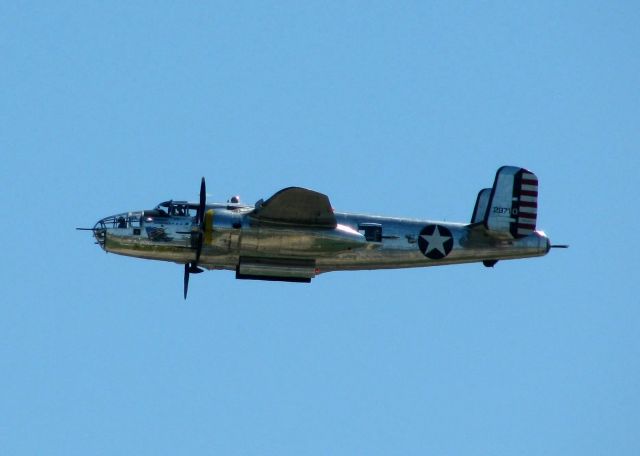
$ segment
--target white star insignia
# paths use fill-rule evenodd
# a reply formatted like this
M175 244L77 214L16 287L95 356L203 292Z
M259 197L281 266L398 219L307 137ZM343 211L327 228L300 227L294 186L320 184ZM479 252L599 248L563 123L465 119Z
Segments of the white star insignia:
M453 238L450 236L442 236L440 233L439 228L437 225L434 230L433 234L429 235L426 234L419 236L428 242L428 246L425 252L425 255L434 250L438 250L445 257L447 253L444 244L444 243Z

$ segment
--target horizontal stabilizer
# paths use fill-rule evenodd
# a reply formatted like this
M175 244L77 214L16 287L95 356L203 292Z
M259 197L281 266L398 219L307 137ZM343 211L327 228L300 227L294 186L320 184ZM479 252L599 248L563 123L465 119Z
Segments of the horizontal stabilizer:
M535 174L523 168L508 166L503 166L498 170L491 193L484 220L484 225L488 230L499 233L508 233L514 238L520 238L532 234L536 229L538 198L538 180Z

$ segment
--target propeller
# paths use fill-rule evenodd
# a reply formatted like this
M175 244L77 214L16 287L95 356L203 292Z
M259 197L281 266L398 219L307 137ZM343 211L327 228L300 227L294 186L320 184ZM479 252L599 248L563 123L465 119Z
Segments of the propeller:
M188 290L189 278L190 274L195 274L203 272L203 269L199 268L198 265L202 250L204 239L204 225L206 205L206 189L205 178L203 177L201 181L199 204L196 215L196 223L198 226L198 231L193 231L191 236L197 236L196 245L196 258L194 262L185 264L184 275L184 298L186 301Z

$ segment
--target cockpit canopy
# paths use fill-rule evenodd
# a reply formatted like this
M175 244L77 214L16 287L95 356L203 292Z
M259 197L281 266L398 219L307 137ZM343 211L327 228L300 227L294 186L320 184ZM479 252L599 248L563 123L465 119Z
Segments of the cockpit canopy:
M198 208L196 204L185 201L176 201L170 200L158 204L154 210L159 212L161 215L178 216L186 216L191 217L195 216ZM147 212L145 210L145 215Z

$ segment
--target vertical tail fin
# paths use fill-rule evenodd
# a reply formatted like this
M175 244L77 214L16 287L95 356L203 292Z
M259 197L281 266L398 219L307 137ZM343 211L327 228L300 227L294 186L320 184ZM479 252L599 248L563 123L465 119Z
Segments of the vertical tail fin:
M510 233L513 238L521 238L533 233L536 229L537 213L538 180L535 174L525 169L511 166L503 166L497 172L493 187L490 195L484 219L485 228L494 232Z
M472 216L471 221L472 224L484 222L486 215L492 190L492 188L486 188L481 190L478 194Z

